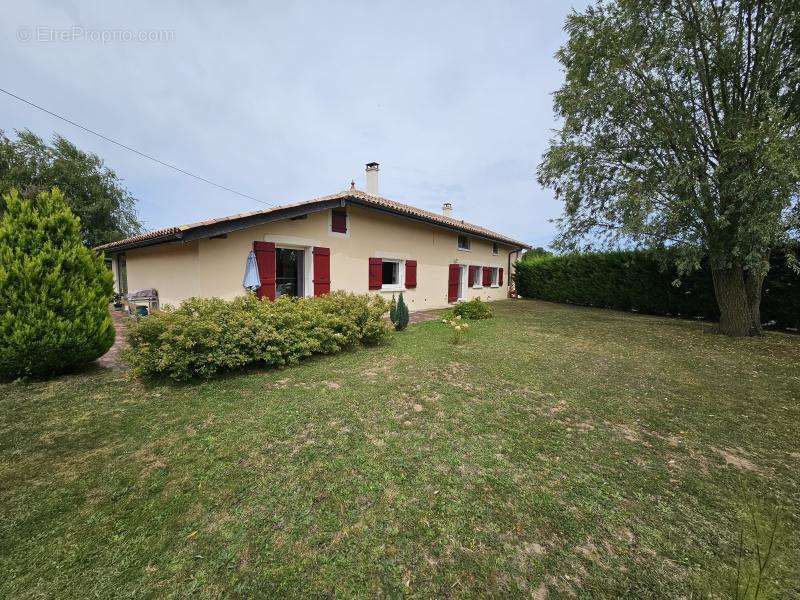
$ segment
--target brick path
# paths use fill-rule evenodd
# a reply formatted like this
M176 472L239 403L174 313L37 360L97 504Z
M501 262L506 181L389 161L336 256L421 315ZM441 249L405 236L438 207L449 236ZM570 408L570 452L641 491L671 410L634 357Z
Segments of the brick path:
M429 321L436 320L440 318L445 309L432 309L428 310L423 310L417 311L410 313L409 317L409 321L411 324L424 322Z
M111 308L111 313L116 334L114 343L107 353L98 359L98 363L101 367L120 369L124 368L124 363L122 363L119 355L121 350L127 347L128 345L124 337L124 312L115 310Z

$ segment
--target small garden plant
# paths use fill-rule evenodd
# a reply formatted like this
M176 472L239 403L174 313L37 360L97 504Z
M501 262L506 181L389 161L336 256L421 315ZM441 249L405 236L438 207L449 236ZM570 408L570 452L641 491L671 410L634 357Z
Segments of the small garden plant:
M443 318L441 322L451 329L453 335L452 339L452 343L456 345L463 343L464 340L469 328L468 324L464 322L461 316L459 315L452 318Z
M404 301L403 294L401 293L397 301L393 296L390 306L390 319L394 326L396 331L401 331L405 329L409 323L409 312L407 306Z

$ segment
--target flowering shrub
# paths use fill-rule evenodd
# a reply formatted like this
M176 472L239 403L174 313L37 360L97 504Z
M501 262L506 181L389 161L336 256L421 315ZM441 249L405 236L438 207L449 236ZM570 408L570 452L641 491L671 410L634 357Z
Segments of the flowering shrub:
M467 319L477 320L491 318L493 317L493 313L492 308L489 303L483 301L478 297L470 301L457 303L452 309L452 314Z
M454 344L458 344L462 343L470 325L463 321L461 316L458 315L452 318L446 318L442 319L442 323L449 327L452 331L453 335L452 342Z
M260 301L252 295L228 301L216 298L191 298L177 308L167 307L129 326L127 336L130 347L127 357L135 373L141 376L164 375L179 381L212 377L218 373L258 364L275 367L291 364L314 354L330 354L359 343L370 344L378 343L388 335L389 329L383 317L388 308L386 302L379 297L337 292L320 297L299 299L283 296L275 302Z

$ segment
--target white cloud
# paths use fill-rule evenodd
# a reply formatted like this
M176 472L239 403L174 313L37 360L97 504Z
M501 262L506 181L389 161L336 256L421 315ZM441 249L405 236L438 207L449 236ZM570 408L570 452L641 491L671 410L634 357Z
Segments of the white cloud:
M344 190L352 178L363 188L363 164L374 159L382 164L382 193L389 197L433 210L451 200L458 216L538 245L548 243L554 231L548 222L561 208L535 181L535 170L554 124L550 95L562 79L552 54L563 41L562 23L571 5L564 3L320 3L162 3L52 2L34 1L7 8L1 26L0 51L4 57L3 87L139 149L228 186L276 204ZM103 157L140 201L139 210L147 226L152 228L257 208L258 204L206 185L149 162L1 95L0 129L29 128L46 138L56 131ZM89 31L173 31L171 41L102 43L85 39L54 42L21 41L21 28L69 29L77 26Z

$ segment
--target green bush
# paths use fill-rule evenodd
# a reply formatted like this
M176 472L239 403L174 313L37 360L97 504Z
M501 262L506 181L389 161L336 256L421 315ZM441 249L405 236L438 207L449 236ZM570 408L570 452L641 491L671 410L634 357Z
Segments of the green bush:
M389 312L390 320L394 326L396 331L402 331L409 325L409 312L407 306L404 301L403 295L401 292L398 301L393 296L390 306L390 314Z
M489 303L482 301L479 297L467 302L459 302L453 306L450 312L455 316L459 316L465 319L477 320L491 318L493 317L493 311Z
M250 365L277 367L295 363L314 354L331 354L358 343L373 344L382 341L388 334L388 328L383 316L389 307L380 297L336 292L320 297L298 299L284 296L273 302L261 301L251 295L232 300L191 298L175 309L168 307L131 325L126 333L131 348L126 355L135 372L142 376L166 376L179 381L195 378L209 378L220 372L235 370Z
M517 263L515 276L518 293L523 297L651 314L715 320L719 318L710 272L706 267L680 278L676 269L673 260L656 251L618 251L610 252L531 257ZM800 277L787 266L786 251L777 251L772 254L771 268L764 283L761 309L763 322L778 328L800 328ZM674 285L675 280L680 280L680 285Z
M44 192L30 200L21 199L15 190L2 198L0 225L0 379L11 379L28 376L49 377L80 367L103 355L113 343L115 334L108 308L113 292L113 279L102 258L82 244L79 220L71 213L60 191L55 187L51 192Z

